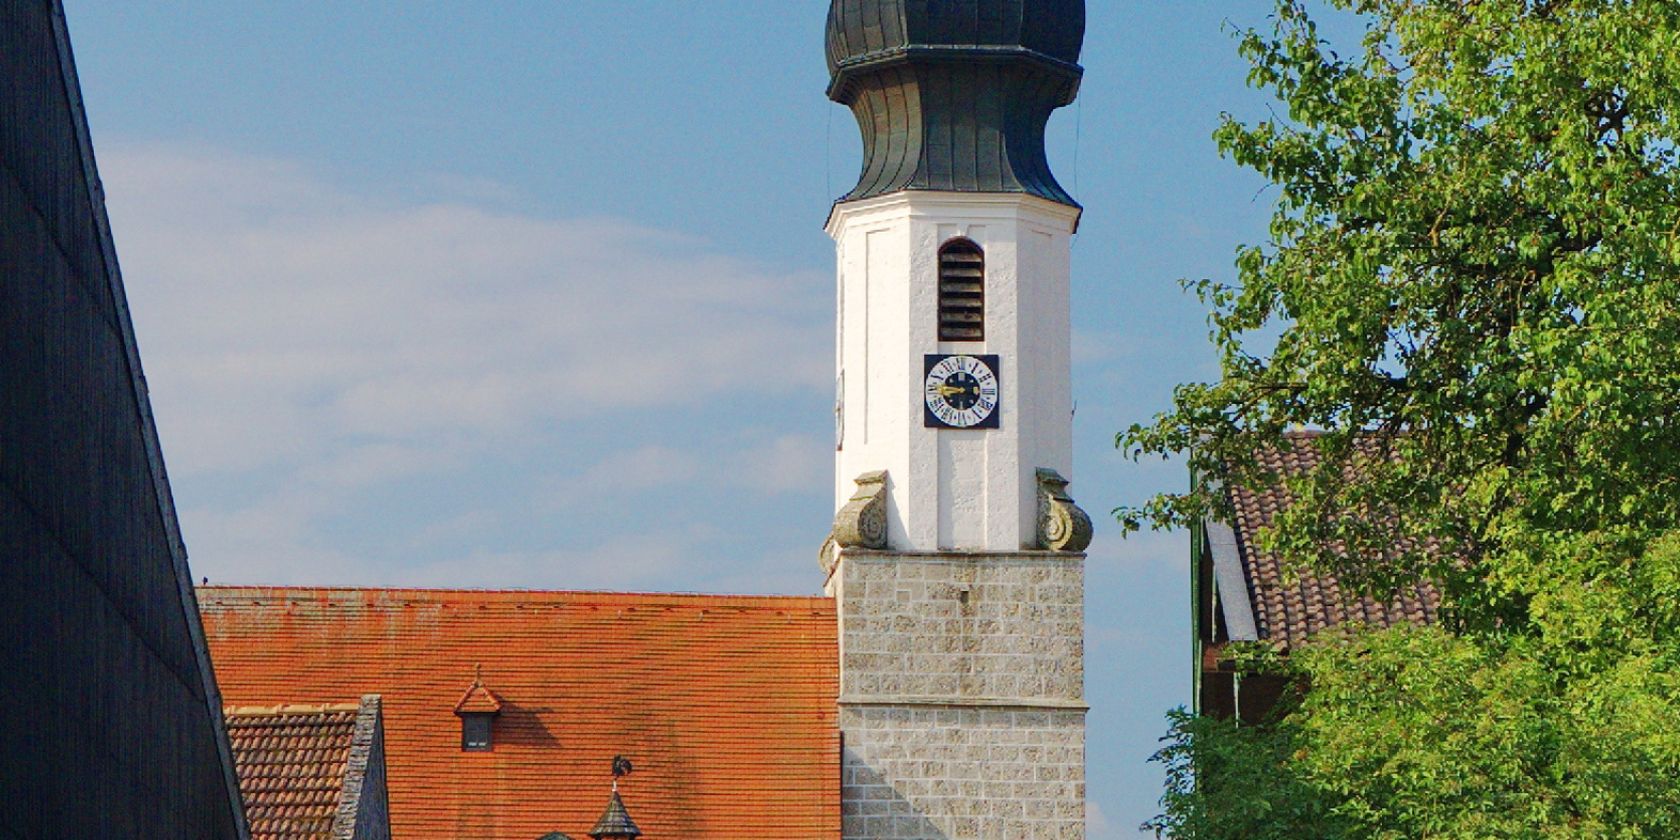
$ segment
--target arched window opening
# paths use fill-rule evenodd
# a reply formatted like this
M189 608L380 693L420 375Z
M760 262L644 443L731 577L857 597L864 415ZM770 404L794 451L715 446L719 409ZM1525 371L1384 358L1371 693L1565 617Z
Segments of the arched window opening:
M984 339L984 253L977 244L967 238L957 238L946 243L940 248L938 265L939 297L938 301L939 341L980 341Z

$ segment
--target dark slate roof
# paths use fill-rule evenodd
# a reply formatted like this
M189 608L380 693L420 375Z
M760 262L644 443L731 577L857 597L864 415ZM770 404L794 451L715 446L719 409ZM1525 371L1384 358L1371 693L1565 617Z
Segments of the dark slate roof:
M641 836L641 832L627 812L617 789L612 792L607 808L589 833L590 837L600 840L604 838L635 838Z
M1354 622L1376 627L1389 627L1405 623L1426 624L1436 621L1441 597L1429 582L1421 582L1389 604L1345 593L1334 575L1297 572L1286 567L1281 558L1258 547L1258 536L1291 501L1290 493L1280 484L1257 490L1232 486L1228 490L1234 512L1229 552L1223 547L1218 523L1209 528L1222 609L1233 639L1254 638L1293 645L1328 627ZM1315 443L1318 432L1288 433L1281 445L1260 454L1265 467L1282 477L1306 475L1319 463L1320 455ZM1232 593L1239 565L1245 591Z
M887 52L915 47L993 47L1030 51L1056 61L1075 65L1080 57L1085 26L1085 0L955 0L933 3L923 0L834 0L830 8L827 32L828 65L831 73Z
M1044 149L1044 127L1052 111L1073 101L1082 72L1078 63L1085 26L1085 0L832 0L827 29L827 55L832 78L827 95L852 109L863 134L864 160L858 184L841 201L862 199L903 190L1024 193L1078 207L1052 175Z
M253 840L324 840L345 834L333 832L336 825L354 826L362 787L353 753L359 731L368 742L378 722L379 697L370 695L359 703L229 708L225 716Z

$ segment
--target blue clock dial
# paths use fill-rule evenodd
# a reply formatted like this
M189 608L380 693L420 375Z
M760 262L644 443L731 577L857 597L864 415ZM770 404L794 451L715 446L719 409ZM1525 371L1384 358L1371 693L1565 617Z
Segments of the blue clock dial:
M928 427L962 429L998 427L1001 394L997 355L930 354L925 356L926 372L924 383L924 425Z

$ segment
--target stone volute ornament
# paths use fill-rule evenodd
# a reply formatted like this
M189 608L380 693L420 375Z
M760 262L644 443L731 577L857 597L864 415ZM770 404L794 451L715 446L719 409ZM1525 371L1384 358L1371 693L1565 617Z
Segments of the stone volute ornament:
M1093 535L1093 527L1089 516L1071 498L1065 490L1069 482L1054 469L1040 468L1036 470L1039 492L1038 519L1038 535L1041 547L1045 550L1063 552L1082 552L1089 546Z
M886 487L887 471L873 471L860 474L856 480L857 489L852 497L836 514L832 530L820 553L820 562L826 573L832 573L837 562L840 548L887 549Z

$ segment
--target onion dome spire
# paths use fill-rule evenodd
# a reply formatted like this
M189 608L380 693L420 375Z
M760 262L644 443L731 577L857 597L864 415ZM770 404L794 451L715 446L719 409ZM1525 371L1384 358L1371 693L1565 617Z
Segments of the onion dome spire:
M622 756L615 756L612 765L614 779L611 796L606 809L589 834L595 840L633 840L640 837L642 833L628 814L618 790L619 779L633 771L630 761Z
M901 190L1026 193L1078 207L1052 175L1044 149L1044 129L1051 112L1074 101L1083 71L1078 62L1085 29L1085 0L832 0L827 27L827 55L831 78L828 97L852 109L863 134L864 161L859 183L840 201L858 200Z

